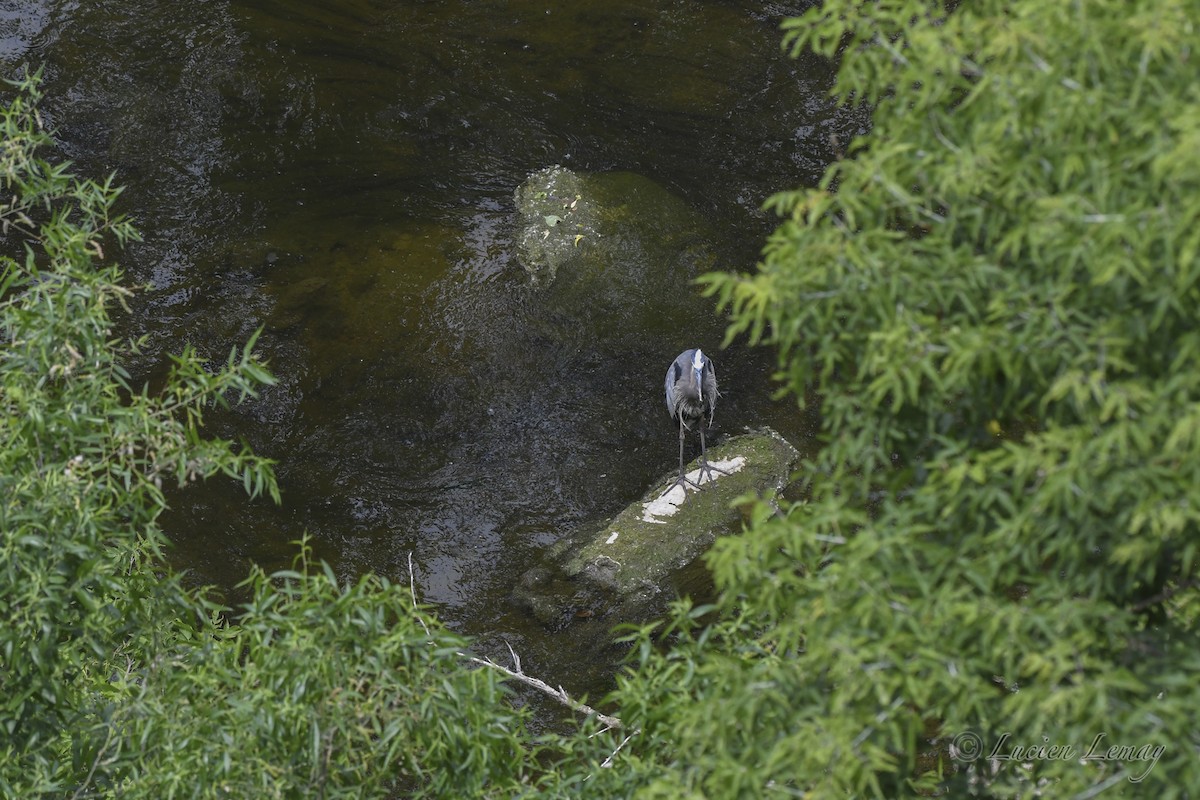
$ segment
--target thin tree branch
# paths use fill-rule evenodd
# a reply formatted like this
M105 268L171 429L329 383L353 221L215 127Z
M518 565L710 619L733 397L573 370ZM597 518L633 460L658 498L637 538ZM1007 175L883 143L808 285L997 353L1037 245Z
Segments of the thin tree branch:
M620 728L624 726L619 718L603 714L586 704L574 699L560 686L556 689L540 679L530 676L519 670L513 670L500 665L488 658L480 658L462 653L458 654L471 662L498 670L507 676L538 690L578 712L594 717L602 723L609 729Z
M601 768L612 768L614 759L620 751L640 730L637 730L626 736L617 747L605 760L601 765Z
M414 610L416 610L418 603L415 590L415 583L412 552L408 552L408 566L410 589L410 594L412 599ZM419 612L416 617L425 632L427 637L431 636L430 629Z
M523 672L521 665L520 658L510 644L506 641L515 669L510 669L499 664L488 658L481 658L457 651L459 656L472 663L497 670L505 675L540 691L570 708L598 720L609 729L623 728L623 724L619 718L603 714L590 706L574 699L560 686L556 689L545 682ZM408 557L410 592L415 610L417 603L412 556L411 550ZM431 636L429 627L418 612L417 618L427 636Z
M1200 581L1193 579L1188 579L1172 587L1167 588L1158 593L1131 606L1131 610L1136 612L1144 610L1149 607L1168 599L1179 593L1196 586Z

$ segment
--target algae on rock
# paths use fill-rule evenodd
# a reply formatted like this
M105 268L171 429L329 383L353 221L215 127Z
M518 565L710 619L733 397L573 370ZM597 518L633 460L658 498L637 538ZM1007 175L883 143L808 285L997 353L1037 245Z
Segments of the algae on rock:
M521 226L517 256L536 287L547 287L565 277L559 274L568 270L570 283L585 293L616 292L625 297L651 297L672 303L669 287L684 284L716 264L707 246L713 236L700 215L682 200L648 178L631 172L578 173L558 165L534 172L513 192Z
M581 614L590 619L598 617L612 624L641 619L653 610L668 586L669 576L696 560L719 535L735 532L743 519L733 501L747 494L773 496L785 488L800 454L776 433L770 429L732 437L708 450L710 463L731 473L703 483L699 489L674 486L675 474L661 482L605 524L569 538L549 550L544 563L524 573L515 592L516 599L540 621L549 627L563 627ZM698 467L691 475L699 477Z
M581 244L594 242L598 237L597 208L579 175L566 168L555 166L533 173L515 190L514 199L524 224L519 243L519 258L536 286L554 281L560 265L578 256Z

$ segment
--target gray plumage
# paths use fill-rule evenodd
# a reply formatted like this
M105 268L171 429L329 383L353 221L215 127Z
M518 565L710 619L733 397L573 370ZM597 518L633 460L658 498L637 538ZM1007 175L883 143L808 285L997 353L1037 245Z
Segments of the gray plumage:
M677 423L679 430L679 478L675 484L690 484L698 488L698 484L685 477L683 454L686 431L697 425L701 442L701 481L705 474L722 471L709 465L706 458L705 429L714 420L716 403L719 394L713 362L698 349L689 349L680 354L668 368L664 384L666 405L671 416Z
M698 349L689 349L680 354L668 368L665 381L665 394L666 404L671 417L690 430L691 425L708 415L710 424L715 413L716 401L718 394L714 363Z

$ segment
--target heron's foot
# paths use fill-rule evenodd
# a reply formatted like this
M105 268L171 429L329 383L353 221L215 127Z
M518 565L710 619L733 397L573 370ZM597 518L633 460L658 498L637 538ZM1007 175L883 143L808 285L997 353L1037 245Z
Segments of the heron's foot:
M676 480L659 495L660 498L664 497L673 491L677 487L683 486L685 496L689 486L697 490L701 488L699 483L690 479L684 475L680 475L678 479Z
M712 481L716 480L714 473L718 473L727 476L732 474L732 473L720 468L714 466L705 460L701 464L698 471L701 484L706 481Z

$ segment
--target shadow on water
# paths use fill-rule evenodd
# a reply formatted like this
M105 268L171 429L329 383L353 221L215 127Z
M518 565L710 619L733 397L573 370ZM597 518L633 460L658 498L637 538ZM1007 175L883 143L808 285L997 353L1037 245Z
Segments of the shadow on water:
M816 182L822 168L865 122L827 102L829 71L819 60L786 60L779 50L778 20L795 7L731 2L618 3L205 1L186 3L29 1L0 5L0 58L9 76L24 62L46 63L48 110L64 151L91 175L115 170L146 239L123 257L132 279L152 284L125 325L151 342L139 370L149 378L187 342L218 359L262 326L261 350L281 381L258 401L216 418L214 428L278 460L284 506L247 502L239 487L217 482L175 493L164 526L176 544L175 560L202 581L230 588L254 561L272 569L290 563L296 538L310 531L317 551L347 577L371 570L405 582L411 552L420 593L450 625L495 643L502 636L524 650L525 666L569 687L595 690L604 674L514 610L507 597L516 575L564 531L622 508L675 463L675 436L660 397L663 370L678 351L696 344L715 354L724 393L717 423L727 431L770 423L802 447L812 432L790 404L770 402L771 354L737 347L718 353L724 325L688 281L708 269L750 270L771 222L757 209L772 191ZM668 235L663 218L629 220L625 273L659 277L583 296L534 290L518 262L513 191L529 173L554 163L592 174L633 174L660 193L687 235Z

